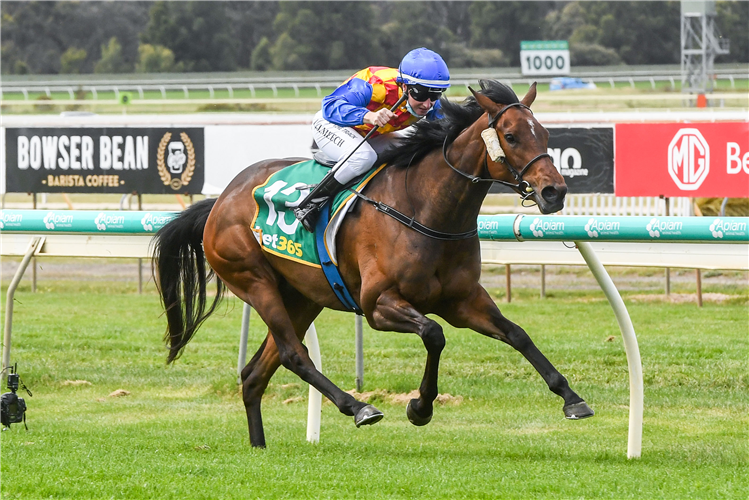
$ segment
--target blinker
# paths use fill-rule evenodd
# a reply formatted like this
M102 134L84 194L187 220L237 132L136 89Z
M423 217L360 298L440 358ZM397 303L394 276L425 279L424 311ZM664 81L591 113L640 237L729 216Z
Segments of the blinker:
M506 157L506 156L499 142L498 134L494 128L487 128L481 132L481 136L487 148L487 152L492 161L497 162Z

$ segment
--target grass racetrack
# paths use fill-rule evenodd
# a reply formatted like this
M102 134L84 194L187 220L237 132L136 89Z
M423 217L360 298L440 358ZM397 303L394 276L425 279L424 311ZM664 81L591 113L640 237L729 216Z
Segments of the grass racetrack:
M235 379L242 304L234 298L209 319L174 366L164 367L166 352L161 339L166 324L156 295L150 287L142 296L113 282L77 282L47 287L32 295L27 286L16 293L12 360L34 396L26 398L29 432L21 424L2 434L2 499L68 498L189 499L274 498L639 498L747 498L749 380L747 357L749 323L746 286L725 303L706 302L704 307L624 297L636 330L643 361L645 404L642 459L626 459L629 392L626 357L614 316L601 291L562 292L544 300L517 292L511 304L498 303L504 314L525 328L539 347L597 412L595 418L568 422L562 415L562 400L550 392L530 364L510 347L472 332L444 326L448 344L441 358L440 393L455 397L436 407L432 423L418 429L407 421L404 404L392 397L419 387L426 354L417 336L365 330L365 391L375 391L371 401L386 414L382 423L358 429L329 402L324 402L320 444L305 442L307 385L282 368L273 379L264 399L264 420L268 448L260 451L249 446L244 409ZM353 315L326 311L316 320L325 374L346 391L355 387ZM251 320L249 356L258 348L266 329L255 313ZM116 398L116 390L130 393Z

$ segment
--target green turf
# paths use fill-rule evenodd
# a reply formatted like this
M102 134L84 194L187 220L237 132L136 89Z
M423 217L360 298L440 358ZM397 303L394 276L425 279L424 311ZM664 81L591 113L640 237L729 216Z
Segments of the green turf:
M307 385L282 368L274 378L263 402L268 450L249 448L244 409L235 383L241 304L231 299L210 319L174 366L164 367L165 351L161 341L165 323L155 294L117 293L117 284L91 283L52 283L35 295L24 289L15 295L13 359L34 396L27 398L29 432L17 425L2 434L2 498L521 498L747 498L748 325L745 289L733 304L679 304L626 301L638 335L645 381L645 420L641 460L626 459L629 393L626 357L614 316L600 291L540 300L520 292L511 304L499 304L506 316L524 326L539 347L598 413L594 418L577 422L563 420L561 403L522 356L505 345L468 331L445 327L447 340L440 371L440 392L462 397L462 403L437 406L432 424L416 428L406 420L404 405L391 402L385 394L408 392L419 386L425 357L423 346L415 335L375 332L365 326L365 390L382 390L375 403L387 417L375 426L358 429L329 402L324 403L320 444L305 443ZM326 375L346 391L355 388L353 315L326 311L316 322ZM264 336L265 327L253 313L250 334L250 355ZM131 392L127 397L109 397L118 388Z

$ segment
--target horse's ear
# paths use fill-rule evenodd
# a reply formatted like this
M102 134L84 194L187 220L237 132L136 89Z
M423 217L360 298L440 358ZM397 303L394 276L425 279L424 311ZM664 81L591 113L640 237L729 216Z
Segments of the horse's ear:
M480 107L491 114L495 114L499 108L497 104L488 97L480 93L475 91L469 86L468 88L473 95Z
M534 101L537 95L536 88L537 82L533 82L528 91L521 101L526 106L530 107Z

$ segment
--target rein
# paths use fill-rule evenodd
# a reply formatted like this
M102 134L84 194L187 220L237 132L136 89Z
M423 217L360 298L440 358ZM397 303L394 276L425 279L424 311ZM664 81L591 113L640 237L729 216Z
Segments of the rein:
M531 159L518 173L517 169L510 164L506 157L502 157L498 160L503 163L507 169L517 182L515 184L503 180L488 178L488 179L463 172L451 164L447 156L447 136L443 144L443 158L447 165L460 175L467 178L473 183L483 182L500 183L518 191L523 201L532 196L535 192L528 182L522 179L523 176L534 163L540 159L546 157L553 158L547 153L542 153ZM531 110L528 106L518 102L508 105L497 113L494 117L489 116L488 128L492 128L503 113L512 107L519 107ZM484 160L484 170L488 171L488 163L485 155Z
M374 200L351 188L346 188L352 193L362 200L373 205L376 210L393 218L413 230L432 239L451 241L467 239L478 235L478 228L462 233L448 233L432 229L416 221L415 217L409 217L396 209L382 202ZM552 158L548 153L542 153L532 159L518 172L503 156L500 160L515 179L517 184L492 178L487 179L464 172L453 166L447 158L447 136L443 145L443 158L447 165L460 175L469 179L472 183L485 182L499 183L517 190L524 201L534 194L535 192L528 182L521 178L537 160L546 157ZM505 111L512 107L521 107L530 110L528 106L521 103L514 103L508 105L497 113L494 117L489 116L488 128L491 128ZM488 172L487 151L484 158L484 170Z
M413 230L421 234L433 239L448 241L462 240L474 237L478 235L478 227L472 230L461 233L448 233L432 229L416 221L415 217L409 217L396 209L382 202L371 199L362 193L350 188L346 188L352 193L362 200L373 205L376 210L391 217Z

